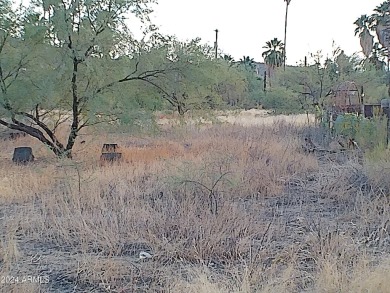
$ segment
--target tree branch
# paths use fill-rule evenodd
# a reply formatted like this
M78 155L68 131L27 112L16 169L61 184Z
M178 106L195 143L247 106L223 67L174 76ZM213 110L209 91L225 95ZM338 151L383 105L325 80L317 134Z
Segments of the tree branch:
M117 84L124 82L135 80L140 80L148 82L152 84L150 80L147 79L152 78L156 78L160 75L165 73L167 71L163 69L159 70L146 71L136 76L130 76L135 73L133 73L123 78L105 85L101 87L95 91L95 94L97 94Z
M14 114L24 116L32 120L41 128L42 128L52 141L58 148L63 149L63 145L59 142L54 133L50 130L46 124L42 122L39 118L38 111L35 117L34 115L24 112L17 112Z
M7 127L11 129L18 130L27 133L31 136L35 137L36 138L49 147L56 155L60 154L62 150L60 150L51 142L46 138L40 130L30 126L26 125L23 123L19 121L14 118L12 118L13 123L10 123L0 119L0 124Z

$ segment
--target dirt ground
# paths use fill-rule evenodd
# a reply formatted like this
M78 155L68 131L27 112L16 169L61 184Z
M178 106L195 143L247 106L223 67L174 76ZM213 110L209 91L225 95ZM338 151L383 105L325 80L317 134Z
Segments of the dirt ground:
M276 123L290 123L299 126L310 125L314 124L315 118L313 114L279 115L274 115L271 111L267 110L255 109L251 109L249 110L225 111L220 111L215 113L216 122L232 124L232 125L249 126L259 126L264 125L271 126ZM158 125L174 125L179 123L176 116L160 115L157 121ZM187 119L187 124L200 124L198 123L209 125L213 123L211 120L203 118L195 118L193 119Z

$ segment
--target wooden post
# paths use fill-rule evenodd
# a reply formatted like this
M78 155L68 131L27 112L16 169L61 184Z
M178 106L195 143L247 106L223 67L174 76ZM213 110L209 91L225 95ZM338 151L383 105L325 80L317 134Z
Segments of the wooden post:
M386 116L387 121L387 125L386 138L387 147L389 147L390 139L390 109L388 106L387 108L383 108L383 111Z
M381 106L383 113L386 117L387 121L387 126L386 124L387 129L386 134L386 139L387 147L389 147L390 131L390 99L384 99L382 100L381 101Z
M388 52L388 73L388 97L389 99L387 104L387 108L383 109L387 117L387 138L386 143L387 141L387 146L389 149L390 124L390 76L389 72L390 66L390 45L388 42L387 46ZM388 39L387 39L388 41L390 40Z
M389 143L390 131L390 116L388 112L387 115L387 147L389 147Z
M217 60L218 56L218 29L216 29L215 32L216 32L215 47L215 57Z

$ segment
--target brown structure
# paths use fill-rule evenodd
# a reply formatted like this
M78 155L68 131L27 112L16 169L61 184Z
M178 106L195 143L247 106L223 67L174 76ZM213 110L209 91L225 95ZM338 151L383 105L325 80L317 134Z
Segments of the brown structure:
M362 110L363 100L362 94L355 82L345 81L340 84L331 91L331 95L327 101L326 104L327 111L333 114L350 113L358 113L360 114Z
M331 91L331 93L329 97L325 103L325 108L328 115L334 122L339 114L350 113L355 113L359 115L364 115L365 118L372 118L376 116L385 114L383 110L383 105L380 103L369 103L371 104L364 103L364 97L363 88L358 86L355 82L347 81L341 83Z
M376 116L385 116L387 119L387 144L390 145L390 99L382 99L381 103L364 104L364 98L363 87L359 88L354 82L346 81L338 85L335 89L330 92L330 96L325 103L325 108L330 128L333 128L333 122L337 120L338 115L348 113L353 113L361 115L366 118L372 118ZM352 140L352 146L358 145Z

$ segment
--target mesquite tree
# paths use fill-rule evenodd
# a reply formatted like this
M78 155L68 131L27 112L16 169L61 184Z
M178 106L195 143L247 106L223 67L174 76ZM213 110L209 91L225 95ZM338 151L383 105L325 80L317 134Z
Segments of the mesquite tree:
M147 61L143 54L151 51L146 42L137 42L131 35L125 16L132 14L145 25L145 36L149 36L149 44L156 45L159 41L154 36L155 27L149 23L150 5L155 0L37 0L28 8L20 7L14 11L8 0L0 0L0 124L12 129L22 131L39 140L50 148L55 155L71 157L71 152L80 130L87 126L102 122L115 120L123 109L118 108L115 95L121 90L121 86L130 81L144 81L150 84L174 68L174 64L163 60L153 68L141 65ZM70 125L66 138L61 141L56 131L64 121Z

